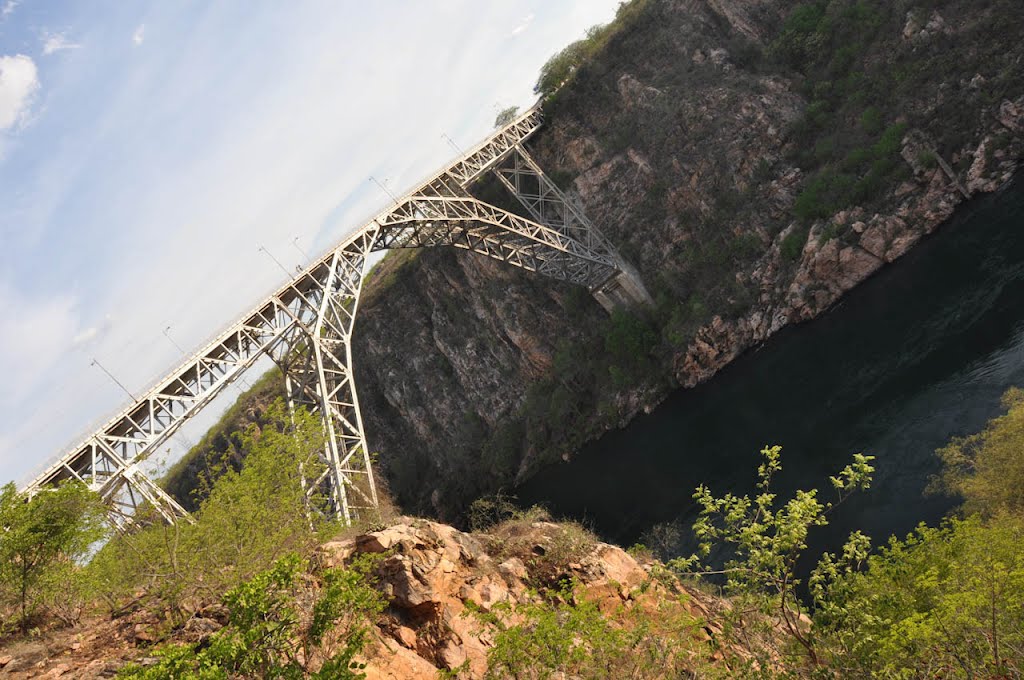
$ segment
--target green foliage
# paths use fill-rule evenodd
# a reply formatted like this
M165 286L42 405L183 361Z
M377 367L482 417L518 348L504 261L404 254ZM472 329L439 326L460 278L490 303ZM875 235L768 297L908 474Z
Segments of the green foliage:
M543 65L534 88L534 92L544 97L551 95L562 85L583 62L588 55L586 40L581 40L572 43L555 54Z
M214 425L203 435L202 439L168 470L161 481L161 486L191 512L196 510L219 474L230 469L240 469L245 454L243 436L247 426L254 424L261 427L266 423L268 405L282 393L284 381L279 369L273 368L264 374L231 405Z
M794 214L803 222L826 218L851 205L877 203L887 188L907 170L900 162L899 151L906 124L885 125L886 120L904 117L890 91L888 63L884 60L892 57L889 29L895 30L903 19L903 13L890 4L871 0L817 0L796 6L768 52L780 63L803 74L800 88L811 102L800 120L793 127L793 159L807 172L808 180L794 204Z
M494 128L501 128L506 126L516 119L518 112L518 106L510 106L500 111L496 116L494 123Z
M486 619L500 626L489 653L486 678L526 678L538 680L561 677L593 678L597 679L687 677L694 664L695 650L698 646L688 639L696 627L694 619L671 612L667 617L661 612L648 613L640 608L616 612L614 616L605 615L577 584L567 584L561 588L547 593L547 597L515 608L514 615L523 622L506 628L494 616Z
M866 571L849 571L828 590L830 607L814 620L820 636L830 651L829 663L841 676L905 678L918 677L968 678L979 677L1020 677L1024 669L1024 530L1022 518L1002 515L987 523L976 517L950 521L940 528L920 527L903 541L893 538L881 552L868 558Z
M827 169L817 174L801 192L794 202L794 214L804 222L829 217L839 210L854 203L871 201L878 197L905 166L901 162L900 152L902 139L907 127L901 123L888 126L869 148L854 148L838 165L841 170Z
M269 406L264 427L250 426L242 436L243 448L247 453L242 470L229 469L219 478L194 517L194 524L180 523L170 527L159 521L136 533L114 537L89 564L94 592L115 608L124 597L139 588L164 601L175 619L181 614L181 603L188 598L213 599L291 551L305 552L333 525L322 511L324 498L307 498L302 488L301 473L316 478L320 463L317 455L324 443L320 420L301 410L290 416L280 400Z
M824 37L821 30L828 2L820 1L803 4L795 8L787 19L779 36L771 46L770 54L777 59L798 70L817 57L823 47Z
M657 341L658 337L654 330L644 318L623 308L616 308L611 315L610 323L605 333L604 342L605 350L613 363L610 367L613 385L620 388L630 383L635 375L647 367L650 362L650 355Z
M71 623L77 616L72 598L78 593L78 563L92 545L103 537L106 531L104 508L98 496L78 481L67 481L56 488L41 491L29 500L20 494L12 482L0 488L0 609L5 614L0 620L0 634L4 633L4 622L17 620L24 632L40 604L51 603L60 607L66 622ZM10 610L17 611L16 617L10 615Z
M585 38L572 43L551 57L542 68L533 91L543 97L550 97L580 69L598 53L602 51L614 36L631 22L638 14L647 0L628 0L620 4L614 21L606 25L596 25L587 30Z
M671 566L684 573L695 575L721 574L726 577L726 592L732 594L739 608L779 617L781 629L793 640L812 665L819 664L819 654L812 635L803 621L804 607L796 594L800 582L795 573L797 563L805 554L810 528L827 524L827 515L852 492L868 488L874 468L869 464L873 457L856 454L852 463L829 480L837 494L837 503L819 501L817 490L797 491L792 498L781 504L771 489L772 478L781 470L781 446L762 448L763 463L758 468L758 492L754 497L729 494L717 498L702 484L693 496L702 510L692 529L699 542L698 554L670 562ZM856 532L850 538L842 561L826 554L811 580L817 584L829 582L850 570L866 552L867 540ZM713 550L723 547L731 550L733 555L726 563L724 569L716 569L703 562Z
M963 497L965 512L990 515L1004 511L1024 516L1024 402L1024 390L1012 388L1004 394L1002 401L1007 413L990 421L981 433L955 439L937 452L943 463L943 473L932 483L932 488Z
M231 589L222 599L230 612L229 624L197 648L183 645L172 645L158 651L159 663L148 667L128 666L117 677L143 680L173 677L208 678L251 677L278 678L363 678L362 667L354 658L365 646L370 626L385 607L385 599L373 586L371 574L375 561L364 555L347 569L328 569L321 576L321 583L315 598L299 597L303 584L301 559L294 553L281 558L268 569Z
M863 130L870 135L877 135L883 130L884 124L881 111L877 107L871 106L862 113L860 119L860 123Z
M783 239L780 245L780 252L784 260L791 262L795 262L799 260L801 256L809 234L809 229L798 225L789 232Z

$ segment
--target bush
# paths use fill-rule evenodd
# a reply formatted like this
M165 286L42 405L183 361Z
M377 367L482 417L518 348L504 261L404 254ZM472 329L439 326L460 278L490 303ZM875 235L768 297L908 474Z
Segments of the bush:
M940 475L932 481L930 488L963 498L965 512L989 515L1004 512L1024 515L1024 444L1024 390L1012 388L1003 395L1002 403L1007 413L990 421L982 432L966 437L953 439L948 445L937 452L944 465Z
M366 677L354 658L365 646L370 626L385 607L385 599L374 587L370 576L375 556L362 556L348 569L328 569L321 575L315 598L300 597L303 563L296 554L283 557L265 571L231 589L222 599L230 613L229 624L196 648L185 645L172 645L157 651L158 663L147 667L132 665L123 668L117 677L141 680L190 677L199 678L219 678L234 677L352 679Z
M874 136L883 130L883 121L881 112L878 108L872 106L867 109L861 114L860 123L863 130L868 134Z
M5 610L0 622L0 634L4 634L6 622L18 622L24 633L39 606L48 602L62 605L68 613L63 618L70 624L77 618L75 602L80 578L78 561L84 558L90 547L106 534L105 509L98 495L78 481L68 481L53 489L43 490L30 499L20 495L12 482L0 489L0 605Z
M613 36L631 23L639 14L647 0L628 0L620 4L614 21L606 25L596 25L587 30L585 38L572 43L551 57L542 68L534 88L534 92L545 98L550 97L584 65L606 46Z
M488 654L487 678L622 678L649 679L671 677L690 677L704 649L692 634L701 624L676 603L669 602L657 611L647 611L638 607L620 614L616 623L590 600L584 588L569 583L540 601L515 607L514 614L519 623L510 627L501 627ZM490 622L496 622L495 617L480 614Z
M853 492L869 488L874 469L870 464L874 457L855 454L852 462L830 480L837 495L836 502L823 503L818 498L817 490L799 490L788 500L780 503L772 489L772 482L781 470L781 446L765 446L761 452L763 462L758 469L757 493L753 496L739 496L729 493L717 498L703 485L697 488L694 498L701 509L692 531L699 542L699 553L668 563L677 571L687 576L725 575L726 591L734 596L734 611L760 612L778 616L777 630L790 640L793 650L785 650L793 655L787 663L798 668L801 657L814 666L820 662L821 648L803 622L805 607L796 590L799 582L795 573L796 564L805 555L810 529L828 524L828 515ZM830 584L856 569L868 550L869 540L858 531L850 535L840 559L825 553L811 577L812 595L823 593L823 584ZM722 569L707 562L709 555L724 549L731 555ZM762 658L758 663L763 668L774 666L774 659ZM747 640L735 640L737 645L749 645ZM751 647L751 655L761 651ZM815 597L816 604L825 598Z
M891 539L887 547L869 558L864 573L849 573L830 590L830 608L814 618L818 633L831 651L829 664L839 676L853 677L1019 677L1024 668L1024 551L1024 520L1004 515L987 524L975 517L964 520L952 520L939 529L922 526L904 540Z
M809 234L809 229L805 227L795 226L783 239L780 245L780 254L785 261L794 262L798 261L801 256Z
M319 419L299 409L291 417L279 399L268 410L266 423L261 429L252 424L242 436L246 462L240 471L229 470L220 477L194 516L195 522L170 526L158 522L139 532L114 537L88 565L94 592L115 608L124 597L139 589L163 601L175 621L183 616L182 604L188 600L215 601L226 591L265 569L288 552L305 552L337 525L325 511L325 499L316 495L308 496L303 488L302 473L315 480L321 467L318 455L323 449L323 436Z
M510 124L514 120L515 120L518 113L518 106L510 106L500 111L496 116L494 123L494 128L502 128Z

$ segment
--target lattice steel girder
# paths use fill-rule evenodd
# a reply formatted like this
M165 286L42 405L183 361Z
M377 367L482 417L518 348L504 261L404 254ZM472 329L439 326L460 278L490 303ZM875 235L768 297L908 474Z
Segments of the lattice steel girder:
M24 489L31 495L65 479L78 478L103 494L115 525L124 526L143 503L151 505L169 522L187 516L184 510L141 472L138 466L187 420L265 353L285 372L289 406L305 404L321 412L328 441L320 461L325 472L306 482L308 494L327 483L335 512L347 521L378 502L352 374L351 337L369 251L387 248L446 245L470 250L533 271L586 285L593 290L614 275L621 265L617 256L520 146L542 123L538 104L449 165L320 258L152 388L145 395L56 461ZM504 211L470 196L467 188L484 173L493 169L524 203L534 220Z
M462 187L467 187L501 160L513 149L519 146L540 127L543 121L542 113L539 103L522 114L509 124L495 133L489 138L463 155L436 176L447 175L459 182ZM411 192L412 193L421 193L422 186Z
M172 435L186 419L205 406L264 353L273 353L283 338L315 317L322 291L316 277L327 275L324 267L314 267L271 297L213 343L170 374L106 425L49 467L23 490L31 495L67 479L78 479L100 494L109 505L114 525L122 526L130 514L126 508L139 509L133 504L146 502L167 520L188 516L181 506L144 475L138 467Z
M474 251L524 268L589 286L599 285L617 270L617 259L611 253L592 250L575 239L546 226L506 211L471 197L411 196L401 202L387 215L379 219L381 226L380 239L374 249L447 245Z
M536 222L543 224L617 263L619 258L615 250L587 218L580 207L572 202L550 179L522 146L513 149L501 162L493 167L493 172L507 189L520 201Z
M303 481L309 495L319 491L323 480L330 480L327 489L334 512L348 524L362 511L377 508L377 499L370 458L351 370L352 362L351 342L358 302L367 264L367 257L377 239L378 225L370 224L331 255L329 271L315 322L309 337L308 360L297 371L295 365L283 366L291 393L296 393L292 403L304 403L322 414L325 433L325 449L321 460L325 471L321 478Z

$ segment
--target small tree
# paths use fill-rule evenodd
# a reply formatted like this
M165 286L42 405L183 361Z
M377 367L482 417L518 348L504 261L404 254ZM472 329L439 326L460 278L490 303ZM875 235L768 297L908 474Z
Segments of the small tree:
M758 493L753 497L728 494L718 499L702 484L693 495L702 509L693 529L700 543L699 554L670 563L679 571L688 575L725 575L727 592L736 596L738 615L746 609L776 618L787 635L799 645L813 666L819 661L811 629L797 592L800 581L796 575L796 565L807 549L807 537L811 527L827 525L827 514L853 491L868 488L874 468L869 464L874 457L856 454L853 462L830 480L838 495L837 502L822 503L817 496L817 490L799 491L781 506L771 488L772 477L781 470L781 446L770 446L761 450L764 461L758 468ZM822 594L827 592L827 583L854 569L867 555L870 543L862 533L853 532L840 559L826 554L812 576L812 585ZM715 547L724 547L735 555L721 569L715 569L703 562Z
M518 113L518 106L510 106L500 111L496 116L494 124L495 128L501 128L506 126L512 122L516 117Z
M60 589L79 560L83 557L91 545L103 537L105 513L98 496L83 484L76 481L65 483L52 490L44 490L29 500L18 493L14 483L7 484L0 492L0 595L16 605L22 630L26 630L36 605L47 588Z
M223 678L232 677L358 679L366 677L355 657L366 646L373 621L384 609L387 600L374 586L373 571L381 558L378 554L357 557L347 569L326 569L321 575L318 589L309 586L311 577L303 572L305 565L297 554L289 554L276 561L269 569L234 587L222 598L230 613L228 625L199 646L169 645L158 651L159 662L149 667L130 665L122 669L117 677L141 680L185 677L194 678Z
M181 523L171 526L158 522L134 534L115 537L89 565L97 591L115 609L127 593L140 589L164 601L173 617L179 618L185 613L184 605L196 599L211 601L289 552L304 553L335 526L331 515L325 511L325 499L317 494L308 495L303 487L303 472L306 479L318 479L324 467L317 457L325 443L319 419L301 409L290 415L280 399L268 407L263 427L252 425L241 435L242 448L247 452L242 470L229 469L217 479L190 524Z
M575 71L586 57L586 40L580 40L571 44L551 57L542 67L537 81L534 87L535 93L545 97L556 91Z

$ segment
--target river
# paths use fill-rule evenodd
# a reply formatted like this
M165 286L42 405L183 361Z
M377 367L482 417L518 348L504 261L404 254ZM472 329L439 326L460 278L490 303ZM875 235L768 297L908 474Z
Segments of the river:
M784 329L755 350L746 353L705 384L692 389L680 389L650 413L586 446L573 460L546 468L515 491L522 504L544 503L556 516L580 519L607 540L627 546L637 541L653 526L672 522L685 528L672 552L691 550L687 535L697 510L691 496L697 484L706 483L715 494L751 492L762 445L782 444L783 471L776 486L783 499L796 489L817 488L830 499L828 477L847 464L856 451L876 456L873 488L855 495L835 511L830 527L816 529L811 548L836 550L851 530L861 529L879 543L892 534L904 535L920 522L935 524L956 505L956 500L923 493L929 479L940 467L934 451L953 438L978 431L1000 411L1000 397L1009 386L1024 386L1024 177L1019 176L1007 188L963 206L953 218L894 265L887 267L845 296L834 308L811 322Z

